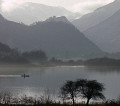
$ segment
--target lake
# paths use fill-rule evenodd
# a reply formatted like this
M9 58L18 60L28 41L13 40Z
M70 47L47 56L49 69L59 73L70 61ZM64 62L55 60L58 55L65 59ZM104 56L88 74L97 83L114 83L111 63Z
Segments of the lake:
M120 68L118 67L93 67L75 66L67 66L59 67L61 66L53 67L19 67L5 66L1 66L0 69L0 91L3 92L9 91L13 93L15 95L20 96L24 95L31 96L35 96L39 97L39 96L44 94L55 95L57 91L58 93L59 88L63 85L66 80L74 80L83 78L84 79L96 80L99 82L104 83L106 89L104 93L107 99L115 99L119 97L120 95ZM24 78L20 76L24 74L27 74L31 76L28 78Z

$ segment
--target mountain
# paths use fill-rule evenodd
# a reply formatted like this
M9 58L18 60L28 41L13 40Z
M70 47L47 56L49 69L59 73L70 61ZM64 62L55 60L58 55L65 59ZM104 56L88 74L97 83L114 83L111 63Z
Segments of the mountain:
M5 21L0 22L0 41L7 44L11 47L14 48L18 48L19 50L26 51L37 50L41 50L41 49L47 53L48 57L65 58L90 58L103 55L104 54L102 50L100 50L97 46L84 36L84 34L82 33L71 24L69 23L63 22L60 20L63 20L63 17L56 19L57 21L53 21L55 17L53 17L52 21L48 20L43 22L39 22L30 26L25 26L27 25L17 23L10 21L5 20ZM1 16L0 18L1 20ZM60 21L58 21L59 19Z
M5 19L1 14L0 17L0 41L5 44L8 44L10 47L9 43L10 45L13 41L13 39L11 38L15 37L19 37L24 34L23 33L25 34L27 33L28 29L28 27L26 25L17 23L15 22L9 21ZM22 34L22 30L23 32Z
M112 16L101 23L91 28L90 28L83 33L92 41L96 44L103 50L109 52L120 52L120 45L119 47L120 43L120 10L118 11Z
M2 22L6 20L0 13L0 22Z
M73 21L73 23L72 21L73 25L75 25L80 31L84 31L91 27L92 27L100 23L110 17L116 12L120 9L120 0L115 0L115 1L111 3L100 8L99 8L93 12L85 15L78 19Z
M76 17L80 17L81 15L78 13L73 13L69 11L62 7L54 7L41 4L28 2L26 3L21 5L15 9L11 11L7 12L4 11L2 14L5 15L3 16L9 20L17 22L21 22L25 24L31 24L38 21L43 21L49 18L49 17L58 16L65 16L69 19L72 20L76 18Z

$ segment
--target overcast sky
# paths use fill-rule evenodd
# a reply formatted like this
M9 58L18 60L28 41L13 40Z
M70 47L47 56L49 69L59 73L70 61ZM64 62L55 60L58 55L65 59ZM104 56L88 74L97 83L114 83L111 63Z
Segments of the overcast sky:
M48 5L53 6L60 6L65 8L69 10L74 12L78 12L83 13L83 14L94 10L99 7L107 4L114 1L115 0L1 0L0 2L3 2L1 3L2 5L2 9L5 11L11 11L19 6L25 2L34 2Z

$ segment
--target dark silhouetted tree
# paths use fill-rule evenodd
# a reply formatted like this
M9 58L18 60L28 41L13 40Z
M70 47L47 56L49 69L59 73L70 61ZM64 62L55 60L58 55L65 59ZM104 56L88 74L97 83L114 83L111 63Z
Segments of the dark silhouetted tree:
M91 81L87 80L82 79L78 80L77 79L76 84L77 88L80 93L82 97L87 99L86 106L90 105L89 104L89 102L92 98L94 100L101 99L105 99L104 94L103 96L104 85L103 84L98 82L95 80L89 80Z
M28 59L28 60L35 61L43 62L47 61L47 56L45 52L41 50L37 50L29 52L24 52L22 56Z
M1 43L0 44L0 64L7 64L5 63L9 64L8 63L10 64L15 63L13 64L20 63L20 64L23 63L21 64L25 63L29 63L29 61L22 56L20 52L16 49L13 49L8 46L8 45Z
M65 100L70 100L71 99L74 106L75 102L75 99L77 95L77 91L75 82L71 81L67 81L61 88L61 94L62 98L67 99Z

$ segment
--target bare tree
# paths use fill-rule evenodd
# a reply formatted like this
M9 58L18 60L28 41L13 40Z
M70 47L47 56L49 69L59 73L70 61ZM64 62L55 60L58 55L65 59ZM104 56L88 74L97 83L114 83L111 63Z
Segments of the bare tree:
M89 104L89 102L92 98L93 100L100 99L105 99L104 94L103 96L104 85L103 84L96 81L97 80L93 80L87 81L89 80L79 79L81 80L77 80L76 83L77 88L80 93L82 97L87 99L86 106L90 105Z
M69 100L71 99L74 106L75 102L75 99L77 95L77 91L75 82L71 81L67 81L61 88L61 92L62 98Z

